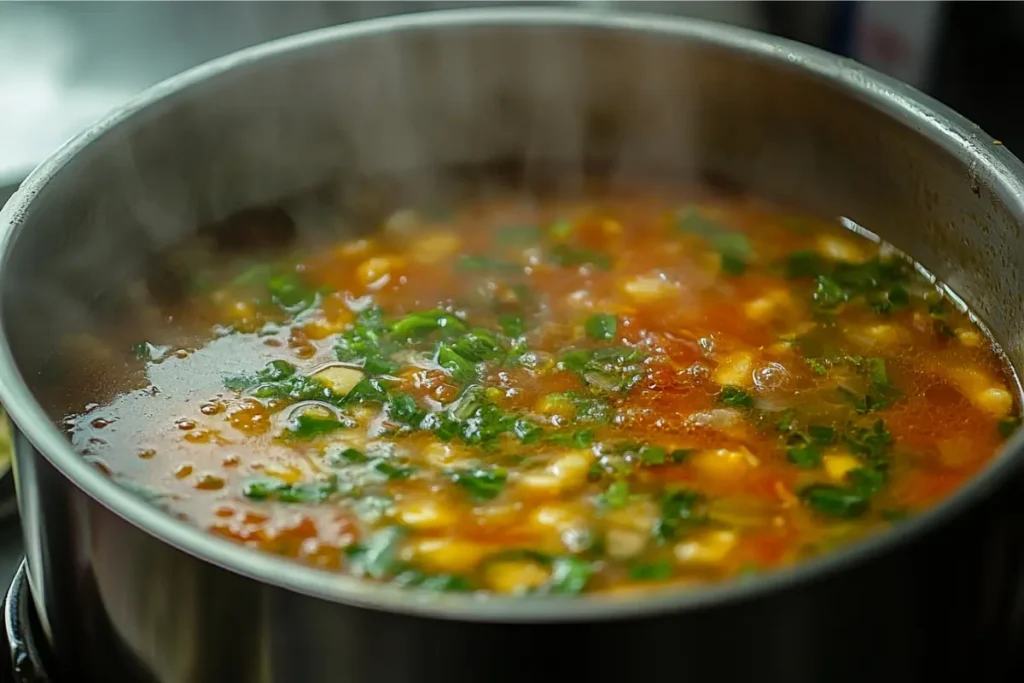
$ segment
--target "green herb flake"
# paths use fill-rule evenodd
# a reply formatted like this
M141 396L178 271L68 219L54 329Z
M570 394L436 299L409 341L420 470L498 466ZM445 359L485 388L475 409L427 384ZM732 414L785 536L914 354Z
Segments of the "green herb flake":
M498 317L498 323L505 335L512 338L516 338L522 336L525 331L525 323L523 317L512 315L503 315Z
M274 500L284 503L300 503L313 504L322 502L326 500L337 491L337 483L335 479L324 480L293 484L289 484L277 479L268 477L249 480L243 487L243 495L250 499L259 501Z
M507 481L507 472L502 469L491 469L478 468L470 470L457 471L450 474L452 481L466 490L475 498L481 500L491 500L497 497L503 490Z
M287 438L298 440L311 440L325 434L354 426L351 422L328 418L317 417L307 414L302 414L289 421L284 434Z
M446 311L439 309L412 313L396 320L390 324L390 332L397 339L410 339L419 338L438 330L443 330L447 332L458 332L466 330L466 324L456 316Z
M755 404L753 397L740 387L729 385L725 385L716 396L716 400L719 404L742 409L752 409Z
M565 244L560 244L553 247L548 254L549 261L555 265L563 267L574 267L590 265L603 270L611 269L612 257L605 253L583 248L575 248Z
M556 557L552 563L552 572L548 584L549 592L556 594L579 594L584 590L595 570L594 564L578 557Z
M671 563L666 560L661 560L656 562L635 564L629 568L629 576L631 580L640 582L651 581L663 581L672 577L673 573L673 569Z
M630 493L629 483L624 480L617 480L609 485L601 497L601 502L606 506L610 508L616 509L624 507L628 501Z
M827 375L827 367L821 360L813 358L804 358L805 362L814 374L821 376Z
M302 277L296 273L288 273L269 278L268 287L272 300L284 310L294 313L310 307L316 302L317 294L306 285Z
M375 471L385 476L390 480L402 480L410 478L417 471L416 467L399 465L393 463L386 460L380 460L373 465Z
M616 315L599 313L592 316L585 322L585 332L592 338L596 340L607 340L615 338L617 327L617 319Z
M827 268L827 262L816 252L812 250L798 250L788 255L784 262L784 270L787 277L793 278L816 277L823 274Z
M495 233L495 242L502 246L517 246L533 244L541 240L543 236L543 232L540 227L532 225L506 225L498 228Z
M488 271L502 273L521 273L523 270L523 266L513 262L504 261L483 255L462 255L457 264L457 269L461 271L472 272Z
M822 463L822 453L820 447L815 444L801 444L803 445L792 446L787 448L786 455L789 462L802 469L811 469L816 468Z
M398 567L397 554L398 547L404 535L403 531L398 527L387 527L376 532L364 543L356 544L346 547L344 553L354 573L358 576L364 575L376 579L383 579L389 576Z
M699 505L702 500L701 496L695 492L683 490L668 493L663 496L660 506L661 510L660 517L654 528L654 535L659 541L666 542L675 538L680 532L686 528L703 522L703 518L699 511Z
M1007 416L1000 419L997 426L998 432L1003 438L1008 438L1021 426L1021 418L1017 416Z
M650 446L646 445L641 447L638 454L641 461L648 465L660 465L665 463L667 458L667 454L665 449L657 446Z
M823 484L816 484L803 489L799 494L802 501L811 509L822 516L843 519L851 519L859 517L866 512L868 505L868 498L859 492L833 485Z

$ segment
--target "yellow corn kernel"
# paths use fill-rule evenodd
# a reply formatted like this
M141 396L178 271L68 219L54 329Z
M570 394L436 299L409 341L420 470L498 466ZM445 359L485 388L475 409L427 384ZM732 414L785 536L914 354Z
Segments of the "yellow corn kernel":
M714 450L702 450L692 456L691 460L692 466L704 475L720 479L736 479L744 476L752 469L758 466L760 462L751 452L742 446L739 450L720 449Z
M552 503L537 507L531 514L531 525L541 530L554 530L560 532L570 529L585 527L585 519L578 507L561 503Z
M263 468L263 473L271 477L281 480L288 484L294 484L300 481L303 476L303 471L298 467L276 463L270 463Z
M634 500L620 508L607 511L604 517L606 524L611 527L639 532L649 536L653 529L659 517L659 511L656 504L649 500Z
M649 275L631 277L620 284L621 291L635 301L642 303L648 303L673 296L679 291L675 285L661 277Z
M316 318L307 322L303 325L302 329L308 339L315 340L320 340L341 332L345 330L351 321L351 316L344 318L340 316L338 318L329 320L324 318Z
M366 286L370 286L384 282L397 270L403 265L403 258L394 256L374 256L363 261L357 268L357 274L361 282Z
M967 367L956 367L947 369L947 374L957 386L961 392L974 406L993 417L1000 418L1009 414L1013 407L1013 396L1003 385L984 371L977 368Z
M824 234L817 237L817 248L820 253L830 259L848 263L861 263L869 259L869 254L854 240L830 234Z
M404 549L401 555L404 560L415 562L428 571L462 573L472 571L488 552L488 547L460 539L442 537L440 538L425 538L417 539Z
M452 465L462 458L460 453L458 447L452 444L437 442L432 442L422 450L422 454L425 461L431 465L441 468Z
M609 556L618 559L626 559L638 555L646 546L650 535L633 530L617 528L612 528L605 534L605 550Z
M429 264L436 263L460 251L462 241L457 235L447 232L441 232L420 237L412 241L409 250L418 262Z
M752 373L754 365L753 356L750 352L735 352L722 357L712 374L712 379L720 385L724 386L728 385L749 388L753 383L753 377Z
M355 368L340 366L329 366L319 371L312 375L313 379L329 387L334 394L341 395L347 395L363 378L363 372Z
M673 551L677 563L685 565L694 564L712 564L722 561L736 545L737 537L735 533L730 531L709 531L697 534L687 540L676 544Z
M394 507L394 514L397 520L403 524L418 530L439 530L449 527L457 521L457 517L450 507L436 499L428 498L401 501Z
M838 481L842 481L850 471L861 467L860 461L856 458L847 454L836 453L834 454L826 454L822 460L825 471L831 479Z
M359 239L343 243L334 250L337 255L344 258L351 257L365 256L372 252L376 248L376 244L375 240L369 239Z
M984 343L984 338L978 331L967 328L960 328L955 331L956 339L963 345L969 347L979 347Z
M575 408L571 400L565 394L548 394L538 400L535 409L537 413L548 415L555 415L567 418L571 418L575 413Z
M519 480L522 487L537 493L552 495L582 486L586 481L588 472L593 460L593 454L583 451L574 451L563 455L554 460L542 471L524 473Z
M747 318L759 323L767 323L777 319L780 315L790 304L789 294L784 290L774 290L748 302L744 306L744 312Z
M488 564L484 571L484 581L490 589L500 593L513 594L522 593L541 586L549 580L551 571L534 562L522 561L501 561Z
M602 230L606 236L617 236L623 233L623 227L621 223L614 219L605 219L601 221Z

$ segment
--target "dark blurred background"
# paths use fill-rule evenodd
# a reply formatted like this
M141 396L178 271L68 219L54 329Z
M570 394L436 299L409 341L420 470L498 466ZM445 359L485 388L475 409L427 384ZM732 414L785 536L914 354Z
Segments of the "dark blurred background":
M15 2L0 0L0 199L57 146L147 86L187 68L242 47L313 28L384 15L463 6L528 3L442 2L131 2ZM1012 2L757 2L753 1L663 2L587 0L576 2L528 4L581 5L597 11L620 10L693 16L721 21L791 37L854 58L915 85L953 107L1014 149L1024 145L1024 131L1017 124L1021 107L1009 80L1018 73L1019 51L1012 49L1024 32L1024 4Z

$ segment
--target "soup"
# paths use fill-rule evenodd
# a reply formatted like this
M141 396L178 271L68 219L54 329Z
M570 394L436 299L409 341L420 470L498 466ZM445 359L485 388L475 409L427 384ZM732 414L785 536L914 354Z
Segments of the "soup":
M195 525L244 545L333 571L425 589L522 594L644 590L659 586L695 586L789 566L878 532L936 504L986 465L1018 423L1014 379L989 339L949 295L895 251L835 222L794 214L752 199L680 199L623 192L578 202L495 200L468 203L441 218L400 210L369 236L324 242L300 251L199 267L194 291L143 338L122 342L136 357L123 365L111 349L86 382L100 390L116 367L129 369L107 401L69 415L64 422L75 447L106 473Z

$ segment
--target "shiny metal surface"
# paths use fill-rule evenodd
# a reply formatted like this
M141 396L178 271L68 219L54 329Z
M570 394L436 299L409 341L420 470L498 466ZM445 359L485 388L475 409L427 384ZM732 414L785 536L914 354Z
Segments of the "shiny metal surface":
M949 283L985 320L1017 369L1024 366L1021 224L1024 219L1024 167L966 120L918 93L849 62L757 34L699 22L535 9L472 11L385 20L316 32L235 55L162 84L68 146L37 170L0 214L3 260L0 264L0 396L18 426L16 471L33 595L54 652L80 676L116 670L121 680L191 681L506 681L563 671L598 680L638 680L645 676L708 677L724 680L856 681L957 673L993 674L1003 665L1019 587L1021 538L1012 530L1020 512L1009 504L1019 489L1021 437L983 474L936 511L846 551L754 582L637 598L479 600L462 596L426 597L323 573L233 546L163 514L115 486L73 453L35 397L61 387L51 363L61 337L126 312L122 284L203 222L253 204L271 202L333 177L339 185L420 168L416 191L431 191L455 165L515 160L526 186L540 179L571 193L586 162L597 162L611 178L653 173L686 182L711 176L756 192L853 219L900 246ZM584 640L589 657L566 659L571 643Z

